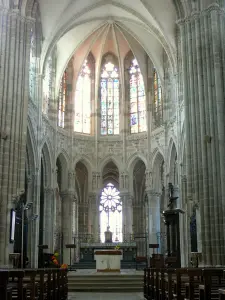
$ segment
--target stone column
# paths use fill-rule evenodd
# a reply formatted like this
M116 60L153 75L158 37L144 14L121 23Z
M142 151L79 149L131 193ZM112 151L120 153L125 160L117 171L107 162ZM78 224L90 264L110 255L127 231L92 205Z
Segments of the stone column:
M100 234L99 229L100 222L99 207L99 198L98 194L94 193L90 193L89 196L89 212L88 216L89 220L89 233L90 233L92 237L94 242L99 242L99 238Z
M62 201L62 223L63 243L63 263L70 264L70 250L65 247L66 244L71 244L73 243L72 232L73 221L72 220L73 216L73 212L72 207L73 207L73 203L75 200L75 196L74 192L68 191L64 191L66 192L61 193Z
M159 242L157 238L157 234L159 234L160 230L160 194L156 192L153 190L149 190L148 192L147 190L148 202L148 208L149 214L148 212L149 227L149 231L148 229L149 235L149 243L154 244L160 243Z
M218 265L224 265L225 238L224 229L225 222L223 217L225 212L225 186L223 183L225 180L225 170L224 166L225 156L225 105L224 101L225 93L223 78L225 57L224 45L225 41L224 34L224 28L225 24L224 11L216 4L210 6L205 10L195 14L180 22L181 46L181 50L183 74L185 113L186 159L187 157L187 184L188 198L199 201L201 216L202 256L203 265L207 266Z
M44 209L43 228L43 243L46 245L48 245L48 249L46 252L52 253L54 251L53 247L54 243L54 233L53 235L54 229L53 231L54 225L53 213L54 209L54 189L49 187L46 187L44 191Z
M24 190L25 172L27 120L29 75L30 41L32 20L20 15L17 11L11 11L0 7L0 35L1 39L0 72L0 117L1 121L0 136L0 178L2 179L0 185L0 267L8 266L9 252L12 251L12 246L9 242L10 224L10 211L13 206L12 200L14 195L18 195L20 191Z
M129 241L131 236L133 233L133 211L132 198L128 192L122 193L121 191L120 195L122 203L123 229L122 227L124 237Z

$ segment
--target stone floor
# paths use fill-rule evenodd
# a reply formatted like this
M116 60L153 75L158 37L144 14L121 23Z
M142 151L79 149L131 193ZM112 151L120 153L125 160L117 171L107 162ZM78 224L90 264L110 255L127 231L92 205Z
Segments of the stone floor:
M143 294L144 293L69 293L69 295L68 300L142 300L144 299Z

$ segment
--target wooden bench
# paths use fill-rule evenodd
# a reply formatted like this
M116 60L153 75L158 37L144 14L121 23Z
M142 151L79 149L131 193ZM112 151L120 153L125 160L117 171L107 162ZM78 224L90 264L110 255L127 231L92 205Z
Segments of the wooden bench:
M66 300L68 295L68 283L67 270L63 269L33 269L19 270L11 269L9 270L0 270L0 300L11 300L15 299L20 300Z
M221 299L225 299L224 287L225 285L225 279L223 279L223 269L217 268L194 268L164 269L148 268L145 270L144 287L144 295L145 299L152 300L193 300L197 299L204 300L208 300Z

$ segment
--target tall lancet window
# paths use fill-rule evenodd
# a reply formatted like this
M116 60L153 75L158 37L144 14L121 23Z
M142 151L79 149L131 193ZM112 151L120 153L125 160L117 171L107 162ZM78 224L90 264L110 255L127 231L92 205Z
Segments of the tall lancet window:
M119 77L118 70L113 63L109 61L104 65L101 76L101 135L108 135L119 134Z
M136 59L133 59L132 62L130 69L130 119L131 133L137 133L141 132L146 131L146 103L145 90L143 78L138 63Z
M60 86L59 94L58 111L58 126L64 128L65 122L65 109L66 103L67 85L67 72L65 71L62 78Z
M45 74L43 82L43 102L42 109L43 113L47 115L48 114L49 104L51 96L52 88L52 61L51 57L50 57L47 62L45 70Z
M163 115L162 116L163 111L162 106L162 91L161 82L156 70L155 68L154 70L154 113L155 121L156 125L159 125L161 123Z
M77 80L74 105L75 109L74 130L76 132L88 134L90 134L91 126L90 122L91 108L91 70L88 64L88 60L85 60Z

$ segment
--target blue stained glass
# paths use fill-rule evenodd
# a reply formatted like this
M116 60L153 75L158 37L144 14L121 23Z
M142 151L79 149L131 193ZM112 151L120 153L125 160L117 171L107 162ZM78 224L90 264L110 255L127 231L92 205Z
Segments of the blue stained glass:
M131 114L131 125L136 125L137 123L137 114Z
M130 109L131 129L131 133L136 133L144 131L146 131L146 115L145 110L146 112L145 100L146 102L145 95L145 90L144 86L143 77L142 75L136 59L135 58L132 62L130 69Z
M101 122L101 134L105 135L107 134L111 135L112 134L119 134L119 118L116 117L119 115L119 86L118 71L112 63L109 62L104 65L101 76L101 117L106 116L106 120L103 122Z

